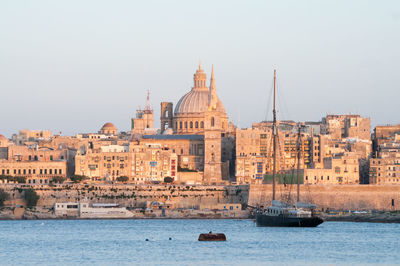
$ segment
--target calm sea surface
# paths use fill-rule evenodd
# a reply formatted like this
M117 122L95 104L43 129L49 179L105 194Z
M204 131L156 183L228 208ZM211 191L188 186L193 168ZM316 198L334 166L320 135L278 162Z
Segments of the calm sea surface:
M199 265L203 264L226 265L310 264L400 264L400 224L347 223L341 222L326 222L316 228L264 228L256 227L253 221L249 220L50 220L38 221L0 221L0 264L5 265L47 264L56 265L76 265L80 264L103 265ZM224 232L227 237L227 242L197 242L199 233L211 231L216 232Z

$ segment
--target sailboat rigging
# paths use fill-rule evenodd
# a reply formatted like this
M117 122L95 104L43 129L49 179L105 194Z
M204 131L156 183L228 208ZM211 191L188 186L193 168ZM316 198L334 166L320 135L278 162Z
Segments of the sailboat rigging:
M273 178L272 187L273 191L272 196L272 205L264 209L258 209L256 212L256 222L257 226L292 227L315 227L324 222L320 217L314 215L314 211L316 205L304 203L300 202L300 169L301 147L301 125L298 126L297 151L297 199L295 205L289 203L286 203L276 200L276 162L277 140L278 131L277 127L276 112L276 68L274 68L273 111L273 124L272 128L273 138Z

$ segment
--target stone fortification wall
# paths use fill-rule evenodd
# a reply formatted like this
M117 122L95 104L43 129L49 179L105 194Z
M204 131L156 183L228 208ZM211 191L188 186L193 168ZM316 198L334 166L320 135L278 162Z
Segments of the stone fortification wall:
M248 199L248 186L197 186L175 185L59 185L55 186L41 185L30 186L24 185L7 184L0 187L10 193L10 199L4 203L8 206L14 207L18 204L21 204L21 199L23 199L23 188L33 187L40 197L38 204L39 207L50 208L57 202L77 202L86 200L91 203L117 203L122 206L131 207L145 207L147 202L157 201L167 203L172 208L197 208L200 204L215 205L219 203L247 203Z
M400 210L400 185L307 185L301 185L301 196L300 201L317 204L319 209L351 210ZM266 206L270 204L272 199L272 185L250 185L249 205L254 206ZM289 192L289 186L278 185L276 195L278 200L287 199ZM290 189L291 198L296 199L296 186L294 185ZM394 199L394 207L392 207L392 199Z

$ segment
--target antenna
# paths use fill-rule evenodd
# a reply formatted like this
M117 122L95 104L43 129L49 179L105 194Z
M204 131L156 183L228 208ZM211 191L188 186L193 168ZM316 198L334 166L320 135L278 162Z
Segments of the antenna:
M145 109L146 111L150 111L151 110L150 101L150 91L148 88L147 93L147 97Z

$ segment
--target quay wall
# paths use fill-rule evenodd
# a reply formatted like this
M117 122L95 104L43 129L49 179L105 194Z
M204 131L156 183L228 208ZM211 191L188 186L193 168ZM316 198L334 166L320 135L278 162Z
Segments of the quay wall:
M400 185L300 185L300 201L317 204L319 209L352 210L378 210L391 211L400 210ZM249 200L248 204L252 206L267 206L271 203L272 197L272 184L265 184L261 185L250 185L249 194ZM287 199L289 195L289 186L277 185L276 196L278 200ZM290 199L296 199L296 185L290 186ZM394 200L394 206L392 206L392 200Z
M117 203L125 207L146 207L146 203L156 201L166 203L172 208L196 208L202 205L208 205L212 206L221 203L242 203L247 204L248 200L248 186L196 186L174 185L117 185L95 184L91 185L77 184L70 185L65 184L53 186L45 185L33 185L33 186L13 184L5 184L0 187L10 194L10 199L4 203L7 206L14 207L23 204L24 193L22 189L33 188L40 197L37 205L38 207L51 208L57 202L74 202L87 201L91 203Z
M6 206L13 207L24 204L23 189L33 187L39 196L38 207L51 209L55 202L72 202L87 201L93 203L116 203L126 207L146 207L146 202L158 201L168 204L171 209L186 208L186 209L199 208L199 206L215 206L220 203L240 203L252 206L266 206L270 204L272 199L272 184L260 185L212 186L158 185L120 185L92 184L87 185L81 184L66 184L53 186L45 185L39 185L31 186L19 184L2 184L0 187L10 194L10 199L5 202ZM317 204L319 209L352 210L380 210L389 211L400 210L400 185L301 185L301 201ZM289 195L289 188L282 185L277 185L277 199L286 200ZM292 185L290 191L290 198L296 199L296 186ZM394 206L391 205L394 199Z

